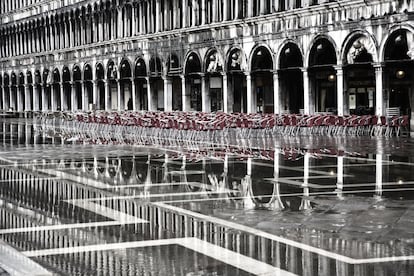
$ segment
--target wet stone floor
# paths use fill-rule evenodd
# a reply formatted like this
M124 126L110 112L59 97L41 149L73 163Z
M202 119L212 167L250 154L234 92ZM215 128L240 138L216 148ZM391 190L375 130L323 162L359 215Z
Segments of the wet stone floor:
M140 144L111 143L103 145L90 140L58 135L40 128L30 119L1 119L0 124L0 275L158 275L162 276L219 275L370 275L381 276L414 274L414 140L410 138L330 137L270 137L266 135L253 135L248 139L235 138L209 144L190 141L168 143L156 139Z

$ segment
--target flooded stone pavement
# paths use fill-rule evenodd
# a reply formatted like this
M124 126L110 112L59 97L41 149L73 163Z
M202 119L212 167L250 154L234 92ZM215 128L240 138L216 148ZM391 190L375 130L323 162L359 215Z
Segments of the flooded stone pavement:
M173 144L155 140L141 145L112 144L102 145L87 139L64 139L49 132L37 132L31 120L4 119L0 124L0 245L0 273L17 275L28 269L35 275L312 275L413 275L414 264L414 140L410 138L331 137L258 137L242 140L227 140L223 143L201 144L190 141Z

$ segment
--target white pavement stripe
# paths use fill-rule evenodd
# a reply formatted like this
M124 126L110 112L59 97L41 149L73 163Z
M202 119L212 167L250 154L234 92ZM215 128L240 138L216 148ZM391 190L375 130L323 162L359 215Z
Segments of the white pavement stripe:
M236 223L226 220L214 217L209 216L188 210L178 207L158 202L153 204L154 205L176 212L194 217L199 219L205 221L216 223L229 228L234 229L248 233L257 236L272 240L310 252L346 263L353 264L380 263L395 261L414 260L414 256L409 256L389 257L370 259L357 259L335 253L299 242L282 237L247 226Z
M43 276L52 276L53 274L20 252L19 252L10 246L0 240L0 267L7 271L9 273L6 275L22 276L20 275Z
M62 248L39 250L22 252L26 257L35 257L79 253L88 252L126 249L168 245L177 245L182 246L220 261L226 264L255 275L276 275L293 276L294 274L254 259L243 255L218 246L196 238L178 238L174 239L168 239L144 241L129 242L94 245Z
M232 266L240 269L255 275L263 275L265 274L277 276L278 275L283 275L287 276L296 275L289 272L257 260L235 252L218 246L202 240L195 238L191 238L185 239L185 238L180 241L180 245L184 246L195 251L220 261Z
M140 195L122 196L105 197L97 198L91 198L87 200L96 201L105 201L112 200L133 199L145 199L150 198L167 197L188 196L202 195L221 194L225 194L233 191L228 189L222 189L224 190L217 191L213 191L193 192L173 193L155 194L144 194Z
M148 221L127 214L107 207L93 202L89 202L89 200L67 200L66 202L84 209L94 213L114 220L119 222L126 223L147 223Z
M143 184L139 184L119 185L112 185L111 188L107 188L110 189L129 188L134 188L149 187L147 186L154 187L170 186L177 185L188 185L201 187L203 185L208 186L212 186L208 184L204 184L200 182L165 182L163 183L157 183Z
M83 228L100 227L116 226L121 225L142 223L146 221L138 219L135 221L129 221L125 222L113 221L93 222L85 223L65 224L57 225L39 226L22 228L2 229L0 231L0 235L8 234L23 233L43 231L49 231L69 229Z
M25 256L30 257L48 256L53 255L69 254L85 252L103 251L110 250L117 250L121 249L134 248L154 246L160 246L165 245L176 244L176 239L165 239L161 240L139 241L132 242L114 243L93 245L73 247L55 248L51 249L28 251L22 252Z

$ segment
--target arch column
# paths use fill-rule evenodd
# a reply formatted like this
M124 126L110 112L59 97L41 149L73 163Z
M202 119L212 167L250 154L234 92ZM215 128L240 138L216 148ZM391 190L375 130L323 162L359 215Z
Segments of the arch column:
M336 69L337 88L337 115L342 116L344 115L344 78L343 69L341 65L334 67L335 71Z
M280 96L280 92L279 79L279 75L277 71L274 71L273 74L273 82L274 100L274 112L275 114L279 114L280 112L280 101L281 103Z
M210 102L209 97L207 91L206 82L206 78L205 74L201 74L201 88L202 106L202 111L205 112L210 112L210 108L209 104Z
M121 81L118 79L117 81L116 79L117 89L117 107L118 111L119 111L123 110L123 106L122 105L123 101L122 99L123 95L121 95L121 91L122 87L121 85Z
M131 90L132 104L132 108L134 111L137 110L137 103L136 98L137 100L136 93L136 86L135 79L133 78L131 78Z
M153 106L152 91L151 82L149 77L144 78L146 79L147 83L147 93L148 107L148 111L154 111Z
M170 78L166 76L163 76L164 86L164 111L172 111L172 82Z
M64 82L62 81L60 84L60 90L59 88L60 98L60 102L61 110L63 111L68 109L67 100L65 96L64 86Z
M41 109L42 111L46 111L47 110L47 106L48 100L46 100L47 94L46 96L46 92L47 86L42 84L40 85L41 89L41 93L42 105Z
M304 114L310 114L311 110L310 103L310 92L309 81L309 77L307 68L302 68L303 78L304 97Z
M39 107L39 97L41 89L41 85L39 84L34 84L33 91L33 109L34 111L38 111L42 108Z
M247 100L247 113L252 113L253 109L253 103L252 86L252 82L251 73L249 72L245 72L246 76Z
M49 86L51 90L50 92L51 98L51 109L52 111L56 111L57 109L57 99L56 95L55 86L56 83L53 83ZM60 94L60 90L59 88L59 92Z
M228 90L228 78L227 73L223 72L222 76L222 80L223 86L222 84L223 96L223 111L226 113L228 113L229 109L228 104L228 97L229 99Z
M92 81L93 85L93 97L92 102L95 106L95 110L96 108L97 110L100 105L99 99L99 95L98 92L100 91L99 82L98 80L94 80Z
M30 95L31 93L30 86L32 85L28 84L26 84L24 85L25 97L25 105L24 109L27 111L31 110L31 99Z
M375 114L379 116L384 115L384 110L383 103L384 105L383 94L383 77L384 65L380 63L373 65L375 70L376 90L376 108Z
M70 83L71 87L71 103L72 111L75 111L77 108L77 97L76 86L76 82L72 82Z
M181 75L180 78L181 76L182 87L181 85L182 91L182 111L187 111L188 109L187 100L188 98L186 86L186 82L185 75Z
M5 105L5 103L4 92L3 87L4 86L0 85L0 94L1 94L0 96L2 101L0 105L0 110L4 110L6 109L4 105Z
M23 101L23 99L21 91L21 86L15 86L18 88L16 89L17 95L17 111L20 112L24 110Z
M106 110L110 110L109 101L110 86L110 82L107 80L103 80L104 84L104 89L105 89L104 93L105 97L104 108Z

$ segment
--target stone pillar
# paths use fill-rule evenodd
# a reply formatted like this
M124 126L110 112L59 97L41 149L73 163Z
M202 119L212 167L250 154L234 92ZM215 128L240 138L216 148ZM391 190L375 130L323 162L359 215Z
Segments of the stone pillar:
M187 101L186 80L184 75L181 75L181 79L182 83L181 88L182 86L182 107L183 111L188 111Z
M260 15L262 15L266 13L266 5L264 0L260 0Z
M205 25L206 23L206 0L201 0L201 25Z
M229 109L228 102L228 96L229 98L228 91L228 78L227 73L223 73L222 78L223 82L222 80L223 98L223 112L228 113Z
M202 111L205 112L210 112L211 110L210 102L209 100L209 96L207 92L207 85L206 78L205 74L202 74L201 77L201 88L202 106Z
M123 9L119 8L117 10L117 22L116 27L118 32L117 33L117 38L119 38L123 37L123 32L124 30L123 25L124 19L122 15L122 10Z
M335 68L336 72L337 86L337 113L339 116L343 116L344 114L344 81L343 70L342 66L338 66L336 67Z
M87 111L88 109L88 92L87 81L82 81L81 83L82 91L81 96L82 94L82 110Z
M40 110L39 105L39 95L40 93L39 88L40 90L39 85L34 84L33 89L33 109L34 111L38 111Z
M304 114L310 114L310 109L311 111L310 104L310 98L309 79L308 72L307 68L302 68L303 78L304 96Z
M57 109L57 100L55 88L55 83L53 83L49 85L51 98L51 109L52 111L56 111Z
M125 109L123 103L123 101L121 93L122 88L122 84L120 80L116 80L117 84L117 107L118 111L121 111Z
M41 93L42 105L41 109L42 111L46 111L47 109L47 105L48 99L47 101L46 97L47 99L46 94L47 85L41 85Z
M0 105L0 110L4 110L6 109L5 107L5 103L4 92L3 87L0 83L0 96L1 100Z
M229 19L228 16L228 11L229 13L228 6L228 1L230 0L223 0L223 11L222 9L223 15L223 21L227 21Z
M105 95L104 98L105 96L104 109L106 110L110 110L111 108L109 104L110 104L109 100L110 92L110 81L106 80L104 80Z
M192 18L191 26L195 26L197 25L197 21L198 13L197 15L198 10L196 6L197 4L196 0L192 0L192 8L191 10L192 14L191 18Z
M148 107L148 111L154 111L153 108L153 103L152 92L151 81L149 77L146 77L147 85L147 91Z
M253 17L253 1L255 0L247 0L247 17Z
M133 78L131 78L131 90L132 104L132 108L134 111L137 110L136 91L136 86L135 79Z
M68 109L67 100L65 96L64 85L64 84L62 81L60 85L60 90L61 110L64 111Z
M379 116L385 115L384 111L383 102L384 104L383 97L383 65L381 64L375 64L374 67L375 71L376 87L376 95L375 110L375 114Z
M131 13L132 27L132 31L131 36L135 36L136 34L136 19L137 21L136 12L136 8L137 8L135 4L137 3L132 3L131 6Z
M187 10L187 0L182 0L182 21L183 26L180 26L184 28L188 26L187 21L188 23Z
M217 0L212 0L212 12L213 10L212 18L212 22L217 22L218 16Z
M76 86L76 82L72 82L70 83L71 87L71 103L72 111L78 110L77 109L77 99Z
M252 81L250 72L246 72L246 76L247 100L247 113L252 113L253 111L253 102L252 97L253 99L252 90Z
M95 109L99 109L100 104L99 93L100 89L99 85L99 81L95 80L93 82L93 98L92 102L95 106Z
M161 30L161 7L160 7L161 5L160 0L156 0L156 8L155 6L156 11L155 28L155 32L160 32Z
M23 105L23 99L21 91L21 87L19 86L18 85L16 90L17 94L17 110L18 112L22 112L24 108Z
M173 95L172 86L172 82L170 78L166 76L163 77L164 83L164 111L172 111L173 107L172 106L172 99Z
M273 74L273 80L274 98L274 112L275 114L279 114L280 112L280 91L279 80L279 76L277 71L274 71Z

